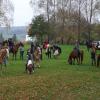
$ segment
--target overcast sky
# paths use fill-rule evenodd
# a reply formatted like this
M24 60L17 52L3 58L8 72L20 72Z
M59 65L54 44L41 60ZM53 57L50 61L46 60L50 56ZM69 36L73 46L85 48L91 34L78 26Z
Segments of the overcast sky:
M13 2L14 6L14 22L13 26L25 26L29 24L30 23L33 16L33 12L31 6L30 8L29 1L31 0L10 0Z

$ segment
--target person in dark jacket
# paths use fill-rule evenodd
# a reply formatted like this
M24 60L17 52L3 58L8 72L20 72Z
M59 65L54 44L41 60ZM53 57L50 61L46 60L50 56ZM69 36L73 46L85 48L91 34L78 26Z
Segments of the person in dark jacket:
M96 51L94 47L92 47L91 50L91 55L92 65L96 65Z

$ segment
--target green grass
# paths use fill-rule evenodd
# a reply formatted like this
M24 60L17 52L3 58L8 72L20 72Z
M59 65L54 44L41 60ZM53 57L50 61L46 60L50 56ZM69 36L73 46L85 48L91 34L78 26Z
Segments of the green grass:
M41 63L41 67L34 70L36 71L31 75L26 74L25 71L25 61L27 60L21 61L20 62L19 57L17 61L12 61L12 57L10 57L9 62L7 68L3 68L2 72L1 70L0 73L0 100L100 100L100 68L94 67L96 66L91 66L91 63L90 54L83 45L81 48L82 49L83 49L85 53L84 61L82 65L69 65L67 61L68 56L73 47L74 46L68 46L64 45L60 47L62 47L62 51L63 51L61 55L58 59L51 59L49 60L44 54L43 56L43 60ZM26 46L26 50L28 47L29 46ZM23 58L26 58L26 54L25 57Z

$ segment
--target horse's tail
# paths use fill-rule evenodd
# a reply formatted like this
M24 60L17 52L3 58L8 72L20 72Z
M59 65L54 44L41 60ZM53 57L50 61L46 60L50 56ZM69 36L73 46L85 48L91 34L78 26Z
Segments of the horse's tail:
M72 64L72 51L69 55L68 59L68 63L71 64Z
M84 51L82 49L80 52L81 64L83 62L84 56Z

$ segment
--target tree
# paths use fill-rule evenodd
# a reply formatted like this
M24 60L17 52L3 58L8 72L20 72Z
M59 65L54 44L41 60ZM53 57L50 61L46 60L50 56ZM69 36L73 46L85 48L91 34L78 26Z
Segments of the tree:
M1 44L4 40L4 38L1 32L0 35L0 42Z
M100 0L85 0L85 4L83 12L85 17L87 21L87 26L86 24L87 27L88 33L88 37L89 41L91 38L91 34L92 28L91 28L93 23L95 23L94 17L96 20L97 17L95 16L100 16Z
M9 0L0 0L0 25L2 25L10 27L11 23L12 25L13 20L13 16L14 8L12 2Z
M46 18L43 17L43 15L38 15L40 16L37 16L34 18L29 26L28 34L33 37L33 36L37 35L36 36L41 38L41 44L43 41L43 36L48 34L48 21L44 19Z
M97 24L97 19L99 22L100 10L100 0L36 0L30 0L32 1L36 1L38 6L38 9L42 9L42 12L39 13L42 13L44 15L48 22L49 28L48 32L50 33L55 40L55 37L61 37L62 40L63 38L64 37L67 41L67 39L70 40L78 39L80 42L82 38L83 40L83 35L87 36L87 32L88 33L88 37L86 38L90 39L92 34L95 34L94 30L93 32L93 27L96 27L91 25L95 23Z

